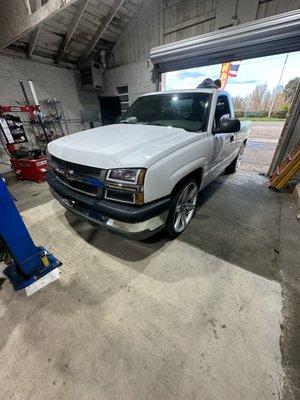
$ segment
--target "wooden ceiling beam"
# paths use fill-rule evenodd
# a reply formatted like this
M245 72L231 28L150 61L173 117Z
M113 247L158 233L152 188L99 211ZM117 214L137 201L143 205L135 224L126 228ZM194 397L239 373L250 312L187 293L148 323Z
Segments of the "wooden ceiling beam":
M37 27L39 28L34 29L34 30L31 34L29 44L28 42L28 47L27 54L28 58L31 58L34 51L35 46L39 35L42 28L42 24Z
M72 38L81 18L88 4L89 0L80 0L80 1L77 7L77 10L71 23L66 34L65 38L62 43L58 51L56 58L56 62L59 63Z
M35 29L45 21L66 7L72 4L75 0L50 0L35 11L30 14L26 2L22 1L1 0L0 15L0 24L1 28L0 43L0 50L8 46L12 43L16 41L21 37ZM13 21L13 23L8 23L8 21Z
M111 9L104 19L103 24L100 25L96 33L92 39L89 43L81 58L80 62L83 63L90 55L99 41L102 37L105 32L121 6L124 4L125 0L116 0L113 5Z

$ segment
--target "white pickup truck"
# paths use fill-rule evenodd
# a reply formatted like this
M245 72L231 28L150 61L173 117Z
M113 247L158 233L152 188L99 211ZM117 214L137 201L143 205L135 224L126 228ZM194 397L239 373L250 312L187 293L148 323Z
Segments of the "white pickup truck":
M225 170L229 173L237 171L251 127L250 123L235 119L231 99L227 92L216 89L198 89L179 91L150 93L137 99L117 123L84 131L52 141L48 146L48 157L51 168L46 177L53 195L64 207L107 230L120 233L126 237L140 240L150 236L164 228L170 237L174 237L181 233L189 224L194 214L199 192Z

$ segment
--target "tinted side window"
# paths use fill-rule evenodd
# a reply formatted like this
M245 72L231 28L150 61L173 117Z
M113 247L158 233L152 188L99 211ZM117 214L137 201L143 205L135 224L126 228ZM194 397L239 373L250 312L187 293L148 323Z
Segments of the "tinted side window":
M223 95L222 95L218 97L215 114L215 121L216 127L219 123L220 119L224 116L232 117L231 116L231 112L228 99L227 96Z

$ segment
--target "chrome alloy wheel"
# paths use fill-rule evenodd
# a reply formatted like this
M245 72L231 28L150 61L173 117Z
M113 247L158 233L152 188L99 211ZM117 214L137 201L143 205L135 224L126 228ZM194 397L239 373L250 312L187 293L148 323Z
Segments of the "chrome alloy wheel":
M190 222L193 216L195 209L197 200L198 190L197 184L193 182L185 186L181 194L178 199L175 210L173 222L174 229L176 233L181 233L186 227Z

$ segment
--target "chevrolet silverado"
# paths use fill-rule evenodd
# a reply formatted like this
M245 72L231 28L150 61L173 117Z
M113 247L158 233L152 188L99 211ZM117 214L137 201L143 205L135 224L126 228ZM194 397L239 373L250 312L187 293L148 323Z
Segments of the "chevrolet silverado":
M48 160L51 168L46 177L53 195L64 207L86 219L91 223L110 231L119 233L127 237L140 240L150 236L164 228L169 237L176 237L188 226L194 214L197 203L198 193L224 171L231 173L235 172L239 166L251 127L250 122L241 122L235 118L231 98L227 92L217 89L196 89L179 91L151 93L138 98L120 119L119 123L90 129L54 140L48 146Z

